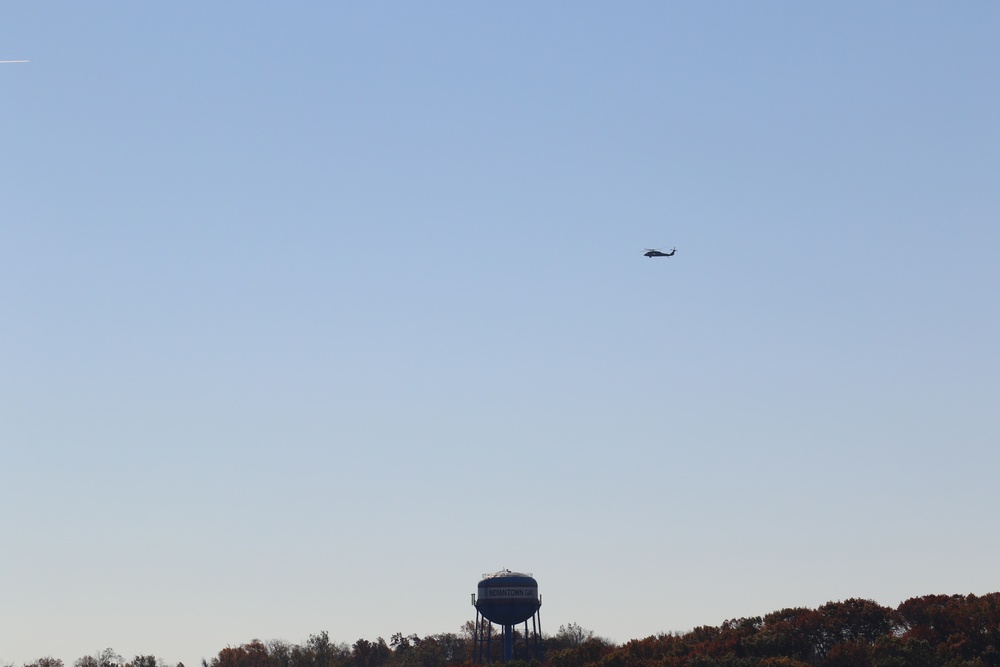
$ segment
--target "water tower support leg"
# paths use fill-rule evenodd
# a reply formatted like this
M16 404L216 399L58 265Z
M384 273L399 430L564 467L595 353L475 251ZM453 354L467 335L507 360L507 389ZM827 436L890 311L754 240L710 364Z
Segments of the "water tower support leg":
M483 630L480 619L480 614L477 608L476 616L473 639L473 662L477 664L481 663L482 657L482 642L483 638L482 634Z
M487 645L485 663L489 664L490 662L492 650L491 651L492 635L492 623L488 621L487 630Z
M503 625L503 662L508 662L512 659L513 649L513 645L514 625Z

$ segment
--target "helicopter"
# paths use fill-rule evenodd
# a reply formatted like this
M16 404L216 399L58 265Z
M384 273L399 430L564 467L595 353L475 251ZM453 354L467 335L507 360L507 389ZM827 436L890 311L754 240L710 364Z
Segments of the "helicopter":
M644 256L649 258L656 257L670 257L674 255L676 251L675 247L669 252L663 252L658 249L646 249Z

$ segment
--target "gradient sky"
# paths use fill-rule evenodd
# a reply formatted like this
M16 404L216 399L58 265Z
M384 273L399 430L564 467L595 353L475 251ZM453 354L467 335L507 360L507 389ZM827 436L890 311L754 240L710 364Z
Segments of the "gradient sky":
M1000 415L1000 85L1000 4L992 2L131 2L9 1L0 5L0 59L31 59L0 69L0 664L50 655L71 662L107 647L189 665L253 638L299 641L325 629L335 641L460 631L480 574L507 567L536 575L544 631L572 621L616 641L855 596L893 606L912 596L997 591ZM672 259L645 259L644 247L675 247Z

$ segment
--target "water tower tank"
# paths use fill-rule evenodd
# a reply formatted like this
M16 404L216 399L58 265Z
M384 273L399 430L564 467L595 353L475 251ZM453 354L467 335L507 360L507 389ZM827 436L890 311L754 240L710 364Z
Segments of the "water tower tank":
M529 574L502 570L496 573L485 575L478 585L477 598L475 605L480 614L489 620L502 626L511 626L530 620L540 607L537 581Z

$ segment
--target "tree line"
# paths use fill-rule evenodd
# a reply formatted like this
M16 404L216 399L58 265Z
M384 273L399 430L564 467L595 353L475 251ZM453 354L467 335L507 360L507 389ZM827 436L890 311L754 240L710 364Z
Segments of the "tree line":
M931 595L909 599L892 609L862 598L829 603L817 608L788 608L761 616L728 620L717 626L701 626L687 632L661 634L617 644L573 623L560 627L558 633L541 637L539 654L532 655L519 634L521 650L509 667L1000 667L1000 592L984 595ZM393 634L388 641L359 639L352 644L332 642L327 632L312 635L302 644L254 639L246 644L226 647L210 660L203 660L200 667L471 667L475 625L469 621L458 634L448 633L425 636ZM71 667L171 667L150 654L127 660L110 649L76 660ZM61 660L48 657L26 664L22 667L65 667ZM500 664L500 642L494 642L490 663Z

